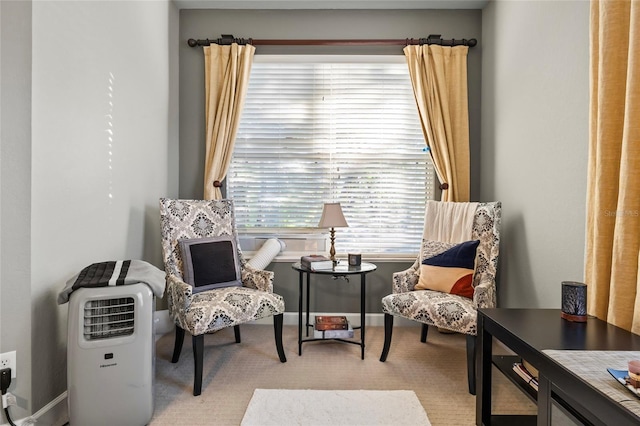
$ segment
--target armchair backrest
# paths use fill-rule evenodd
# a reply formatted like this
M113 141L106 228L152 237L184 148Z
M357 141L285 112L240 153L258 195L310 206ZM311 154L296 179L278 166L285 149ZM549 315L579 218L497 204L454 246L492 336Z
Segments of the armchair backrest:
M473 285L477 286L480 282L489 281L495 282L495 278L497 271L499 252L500 231L501 217L501 202L490 202L488 203L479 203L473 221L472 240L481 240L477 252L477 262Z
M476 270L473 283L474 288L481 282L491 281L495 283L499 252L500 227L501 217L501 202L475 203L449 202L429 201L425 213L425 224L423 236L423 247L426 240L449 242L462 242L466 240L480 240L476 258ZM423 250L421 250L419 261L423 259Z
M245 262L240 249L235 222L233 201L228 199L222 200L185 200L160 198L160 212L163 256L165 272L183 279L183 265L178 240L183 239L210 237L217 237L230 234L236 241L236 245L241 265Z

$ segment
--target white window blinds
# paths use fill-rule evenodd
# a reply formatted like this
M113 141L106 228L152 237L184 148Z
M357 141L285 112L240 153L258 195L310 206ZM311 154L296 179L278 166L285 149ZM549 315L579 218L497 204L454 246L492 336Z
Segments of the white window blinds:
M340 202L349 227L337 229L336 252L387 253L417 253L422 235L425 200L433 198L434 173L424 140L406 65L401 57L401 62L380 62L380 58L358 63L287 61L265 55L254 63L231 166L227 178L227 196L234 199L238 229L240 233L260 230L276 232L277 228L309 229L317 226L324 202Z

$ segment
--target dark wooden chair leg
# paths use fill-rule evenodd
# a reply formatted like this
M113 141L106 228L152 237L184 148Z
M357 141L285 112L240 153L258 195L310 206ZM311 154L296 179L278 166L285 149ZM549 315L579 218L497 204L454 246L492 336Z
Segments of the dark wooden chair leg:
M181 352L184 340L185 333L184 329L183 329L176 325L175 329L176 335L175 333L175 338L174 349L171 361L173 363L177 363L179 359Z
M274 315L273 321L276 346L279 358L281 362L286 362L286 357L284 351L282 340L283 326L283 314Z
M202 334L197 336L193 336L192 338L194 361L194 382L193 395L197 396L201 394L202 383L203 365L204 334Z
M380 359L381 362L385 362L389 352L392 335L393 325L393 321L394 319L392 314L385 313L384 320L384 324L385 336L383 348Z
M467 358L468 380L469 393L476 396L476 344L477 336L473 335L466 335L467 343Z
M234 328L235 342L237 343L241 343L240 325L235 325Z
M423 343L425 343L427 339L428 329L429 326L428 325L423 323L422 325L421 332L421 336L420 341Z

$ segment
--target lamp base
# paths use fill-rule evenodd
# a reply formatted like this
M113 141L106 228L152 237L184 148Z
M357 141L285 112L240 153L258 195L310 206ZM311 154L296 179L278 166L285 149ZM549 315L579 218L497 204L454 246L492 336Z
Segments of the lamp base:
M335 229L332 227L330 230L330 239L331 243L330 252L330 260L332 260L334 265L336 265L337 261L335 255L336 253L334 244L335 242Z

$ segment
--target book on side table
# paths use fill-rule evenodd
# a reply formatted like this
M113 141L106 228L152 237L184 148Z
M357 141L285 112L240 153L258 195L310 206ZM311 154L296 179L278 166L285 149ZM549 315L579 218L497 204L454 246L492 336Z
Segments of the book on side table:
M350 323L347 324L348 328L346 329L334 329L320 330L314 329L313 336L314 334L314 338L320 339L343 338L354 338L354 331Z
M302 267L308 269L312 271L324 269L333 269L333 261L325 256L321 255L308 255L306 256L302 256L300 262Z
M315 319L314 330L346 330L350 327L346 316L335 316L325 315L323 316L316 316Z

